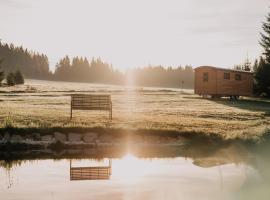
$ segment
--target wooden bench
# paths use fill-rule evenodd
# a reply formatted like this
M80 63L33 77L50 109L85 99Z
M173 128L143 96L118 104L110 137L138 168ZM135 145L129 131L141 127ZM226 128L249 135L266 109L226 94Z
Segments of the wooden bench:
M108 110L109 112L109 118L111 121L112 117L112 107L111 96L109 95L98 95L80 94L72 94L71 97L71 108L70 119L72 119L72 111L75 110Z

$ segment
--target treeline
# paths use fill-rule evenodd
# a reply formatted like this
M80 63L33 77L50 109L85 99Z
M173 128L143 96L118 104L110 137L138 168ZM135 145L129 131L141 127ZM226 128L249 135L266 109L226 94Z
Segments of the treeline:
M0 41L0 59L3 59L2 66L2 71L3 69L6 74L19 70L23 73L25 77L29 78L42 79L50 79L52 78L52 74L49 70L49 63L48 58L46 55L33 52L23 48L22 46L18 47L16 47L12 44L2 44Z
M124 72L117 70L110 64L103 61L99 58L93 58L90 60L84 57L78 57L70 58L66 56L60 60L56 65L54 73L50 72L48 57L45 55L30 51L21 47L16 47L12 44L2 44L0 41L0 59L3 59L1 71L2 69L5 74L13 73L20 70L25 78L61 81L96 83L115 84L121 85L132 84L139 86L166 87L176 87L193 88L194 72L191 66L180 67L175 68L171 67L155 66L148 66L134 69Z
M17 70L15 73L11 72L10 72L6 75L4 71L2 71L2 67L1 65L3 61L3 59L0 59L0 86L2 86L2 82L5 78L6 80L6 84L10 86L12 86L18 84L24 84L24 79L23 75L20 70Z
M125 83L124 82L124 74L117 70L113 69L112 65L102 61L100 58L96 59L94 58L89 62L87 58L78 57L74 57L72 60L67 56L59 60L56 66L55 72L53 76L53 80L62 81L84 82L95 83L121 84Z
M194 71L192 67L193 66L187 66L183 67L179 66L177 68L169 67L166 68L162 66L149 66L147 67L146 67L134 69L127 73L127 80L129 77L133 77L136 85L143 86L165 87L182 88L193 88L194 86Z
M193 68L190 66L174 68L171 67L165 68L161 66L149 66L141 68L137 68L123 73L113 68L112 65L102 61L100 58L96 59L94 58L90 61L87 60L87 58L75 57L71 60L67 55L57 63L55 72L53 78L55 80L65 81L82 82L99 83L120 84L133 84L138 86L169 87L182 87L182 83L185 88L193 88L194 75Z

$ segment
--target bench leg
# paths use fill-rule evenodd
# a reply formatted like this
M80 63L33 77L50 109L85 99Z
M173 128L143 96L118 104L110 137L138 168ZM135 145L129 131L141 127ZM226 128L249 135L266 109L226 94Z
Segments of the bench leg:
M70 121L72 118L72 109L71 107L70 114Z

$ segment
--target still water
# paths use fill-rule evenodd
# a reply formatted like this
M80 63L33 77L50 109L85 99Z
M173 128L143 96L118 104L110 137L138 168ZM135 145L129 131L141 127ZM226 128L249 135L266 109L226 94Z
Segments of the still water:
M190 200L243 199L247 200L252 199L270 199L269 162L268 152L248 151L241 149L241 151L234 147L228 147L216 150L209 154L193 154L185 152L188 156L184 156L179 153L170 154L167 156L144 155L131 151L127 151L119 157L85 158L76 159L76 157L59 159L18 159L11 161L0 161L0 199L6 200L15 199L25 200L36 199L59 199L63 200L68 199L88 199L103 200L107 199L118 200L165 199L171 200L180 199Z

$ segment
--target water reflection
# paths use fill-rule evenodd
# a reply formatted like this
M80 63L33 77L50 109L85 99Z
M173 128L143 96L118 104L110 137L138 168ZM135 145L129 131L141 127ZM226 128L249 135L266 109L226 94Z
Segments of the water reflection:
M75 166L77 167L72 166L72 160L70 160L70 179L71 181L78 180L107 180L110 178L111 172L111 168L112 162L110 158L108 166L96 166L98 165L92 166L79 166L81 167Z
M270 164L269 149L270 145L266 144L257 146L246 146L239 144L217 145L200 145L192 146L158 148L160 147L130 148L119 151L114 151L111 149L100 149L95 152L91 151L91 156L87 155L86 152L79 152L79 155L73 152L62 152L59 159L49 159L45 157L42 159L24 159L0 161L0 189L1 199L97 199L158 199L199 199L240 199L269 199L270 193ZM14 179L11 181L7 181L8 178ZM11 183L11 188L8 182Z

